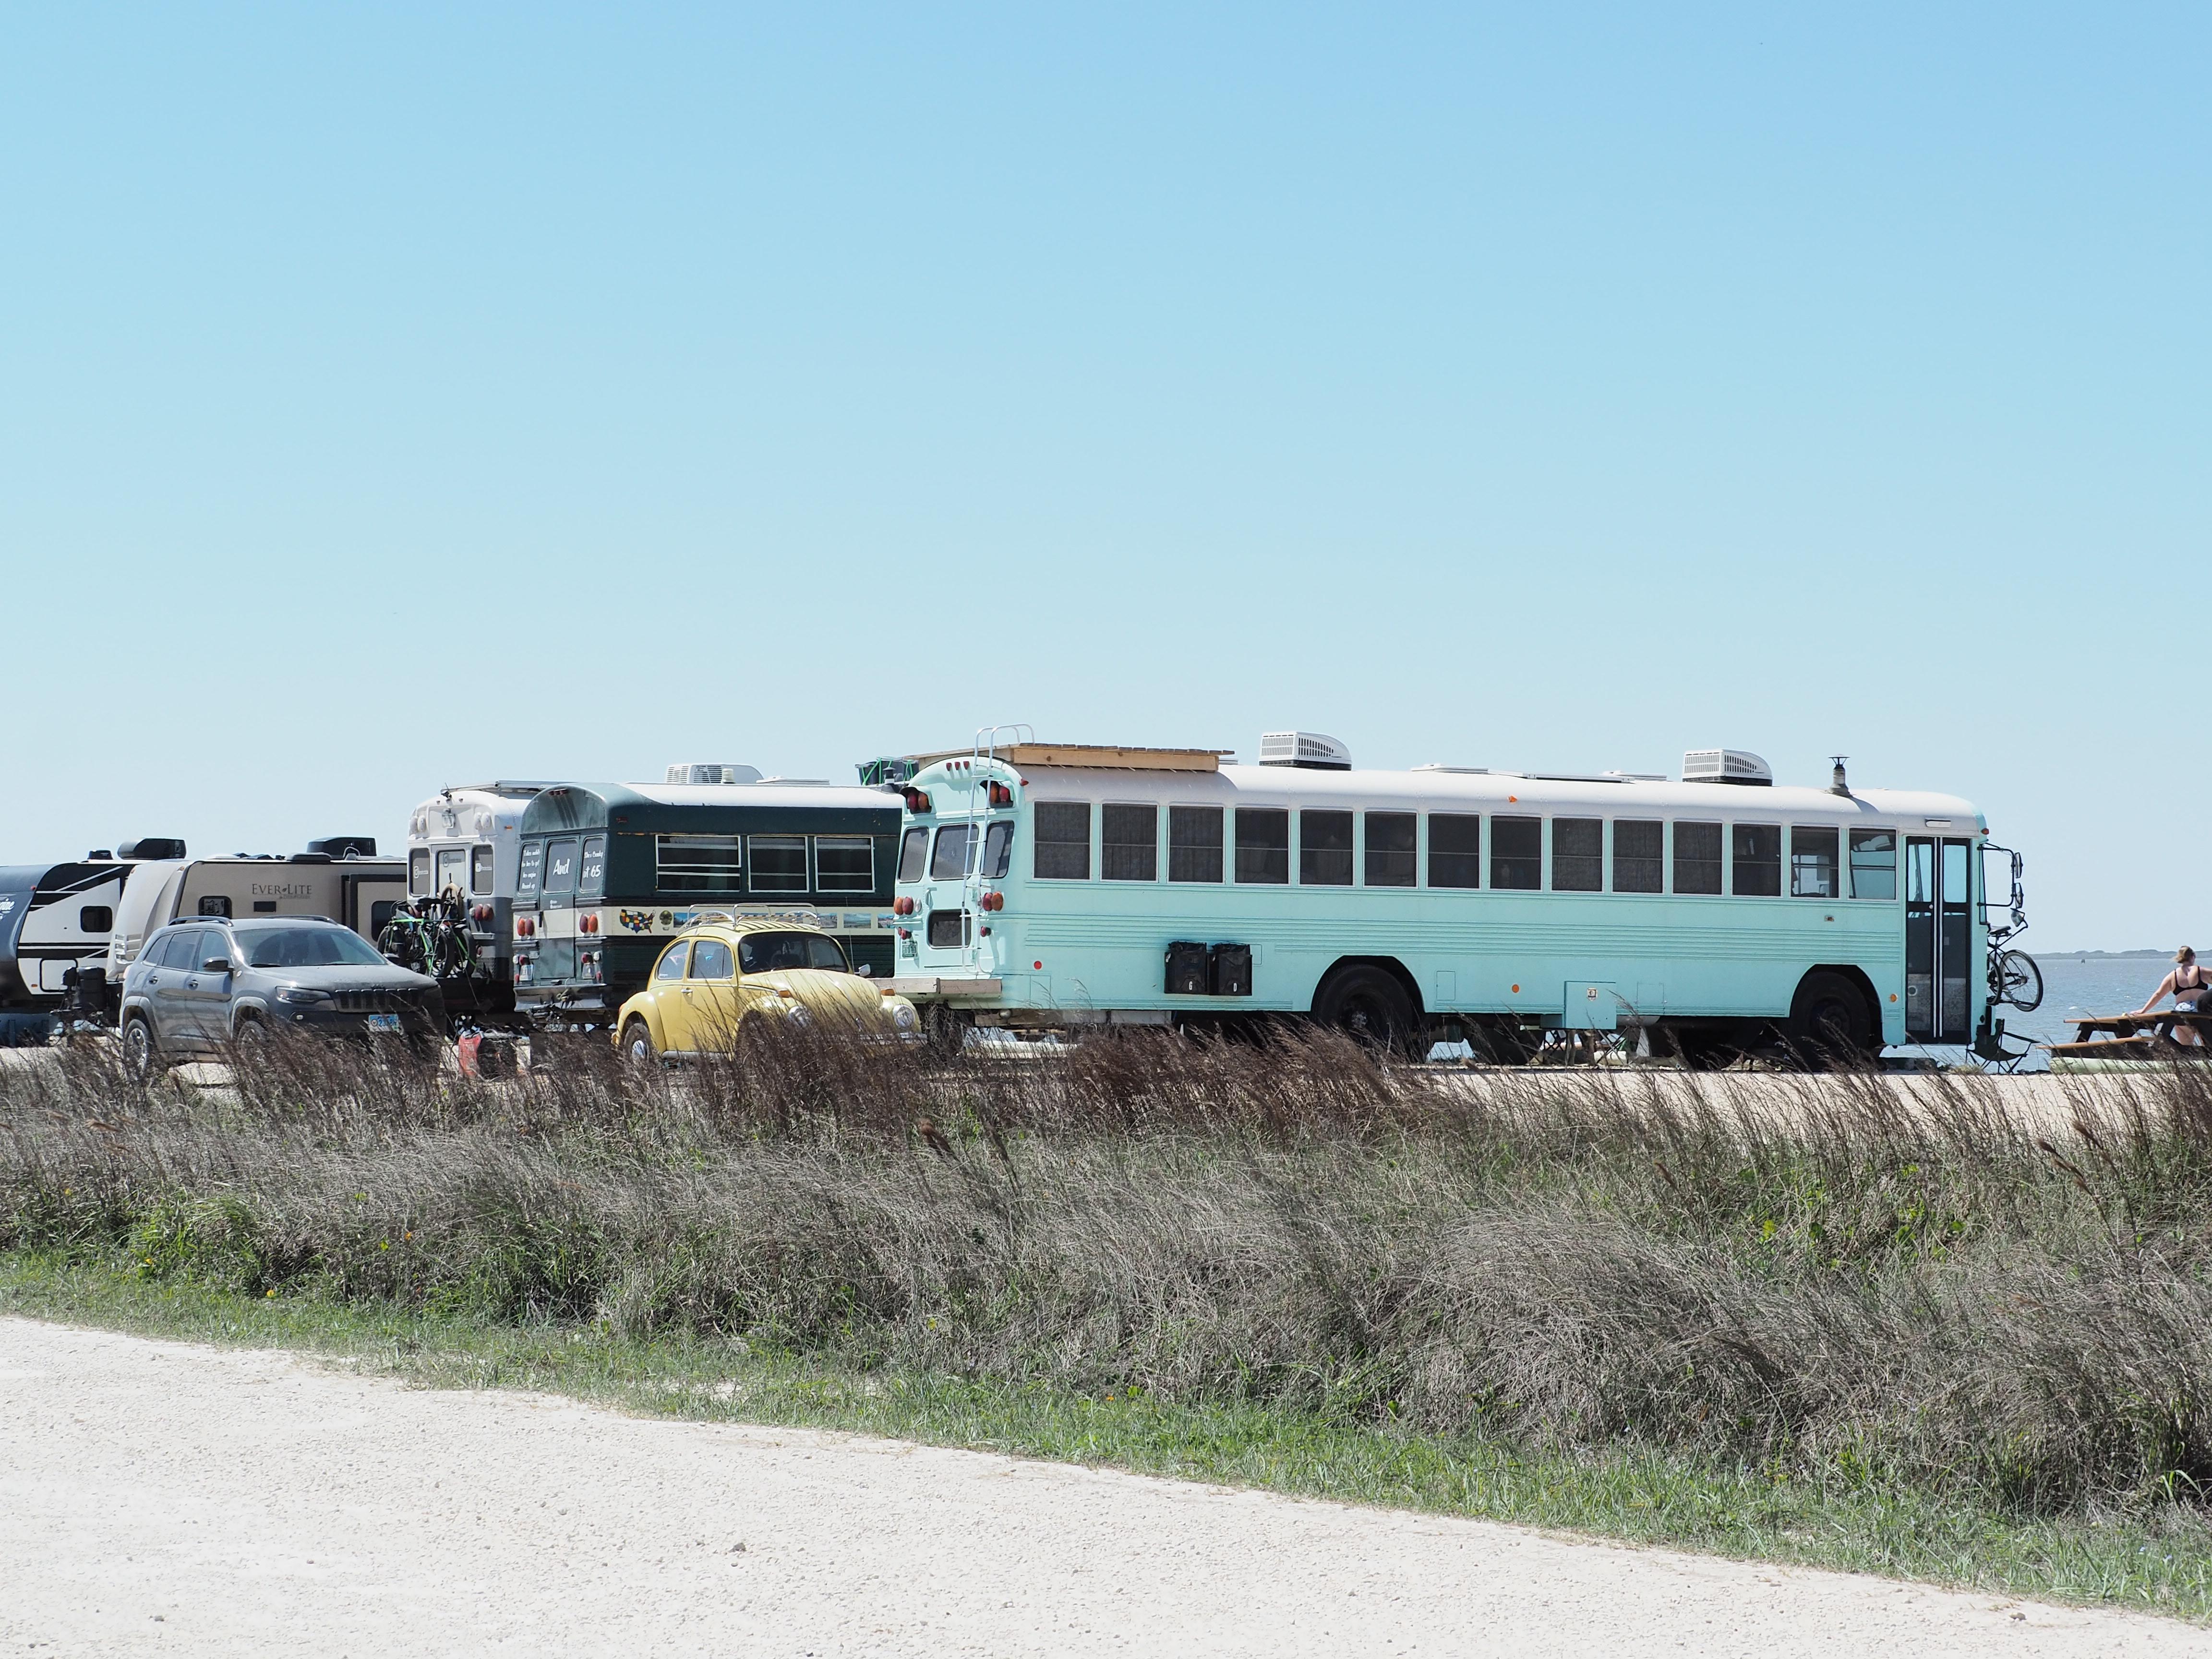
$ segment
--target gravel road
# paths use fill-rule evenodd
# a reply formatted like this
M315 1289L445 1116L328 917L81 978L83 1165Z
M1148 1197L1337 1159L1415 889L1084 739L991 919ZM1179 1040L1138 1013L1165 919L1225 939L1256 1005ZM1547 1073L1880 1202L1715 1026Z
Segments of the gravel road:
M277 1352L218 1350L4 1319L0 1337L0 1653L951 1655L2159 1655L2212 1652L2212 1636L2152 1618L2048 1607L1861 1578L1565 1540L1496 1525L1386 1512L823 1432L640 1420L539 1395L418 1391Z

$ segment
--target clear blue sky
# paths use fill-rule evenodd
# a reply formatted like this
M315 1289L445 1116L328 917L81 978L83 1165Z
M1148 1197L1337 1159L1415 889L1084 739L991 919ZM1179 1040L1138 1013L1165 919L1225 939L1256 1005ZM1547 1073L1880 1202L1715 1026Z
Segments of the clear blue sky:
M442 784L489 775L642 777L686 757L816 775L1018 719L1057 738L1243 746L1282 724L1340 735L1362 762L1674 770L1686 746L1740 744L1810 782L1843 750L1857 781L1962 792L2028 857L2036 940L2047 947L2211 944L2209 446L2212 15L2197 7L1093 8L427 8L9 7L0 13L0 653L17 727L0 793L0 862L68 855L137 833L182 833L200 850L291 848L319 832L402 833L408 807Z

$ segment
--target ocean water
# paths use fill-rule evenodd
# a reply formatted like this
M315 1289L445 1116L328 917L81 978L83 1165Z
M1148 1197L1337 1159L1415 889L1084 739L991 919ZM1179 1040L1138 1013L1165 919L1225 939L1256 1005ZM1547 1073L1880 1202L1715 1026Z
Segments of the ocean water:
M2085 1014L2117 1014L2140 1007L2172 966L2170 952L2147 952L2137 955L2094 957L2044 955L2029 949L2045 975L2045 998L2039 1008L2027 1014L2009 1007L2000 1011L2008 1034L2039 1042L2071 1041L2076 1034L2071 1020Z

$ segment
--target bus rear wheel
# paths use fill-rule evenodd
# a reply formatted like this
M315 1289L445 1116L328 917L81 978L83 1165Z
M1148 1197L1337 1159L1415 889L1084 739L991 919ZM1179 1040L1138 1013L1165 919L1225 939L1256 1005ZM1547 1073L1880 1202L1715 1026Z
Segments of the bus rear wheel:
M1401 1055L1412 1055L1419 1038L1419 1021L1411 999L1395 977L1382 968L1362 964L1340 970L1324 984L1314 1000L1314 1019L1377 1050Z
M1861 1068L1872 1063L1875 1049L1872 1018L1863 992L1850 979L1834 972L1815 971L1806 975L1796 996L1785 1035L1790 1057L1799 1066L1814 1071Z

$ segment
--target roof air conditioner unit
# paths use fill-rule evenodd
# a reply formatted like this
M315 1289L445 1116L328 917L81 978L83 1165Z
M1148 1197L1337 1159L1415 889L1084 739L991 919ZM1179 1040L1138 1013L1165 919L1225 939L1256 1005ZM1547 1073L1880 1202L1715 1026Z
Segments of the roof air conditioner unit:
M1771 787L1774 781L1771 769L1763 758L1747 751L1723 749L1711 749L1686 751L1683 760L1683 781L1705 781L1738 785Z
M1316 769L1352 769L1352 761L1347 747L1337 739L1321 734L1300 732L1280 732L1262 733L1258 764Z
M762 775L757 769L749 766L727 763L676 763L667 767L665 783L674 785L748 784L759 781Z

